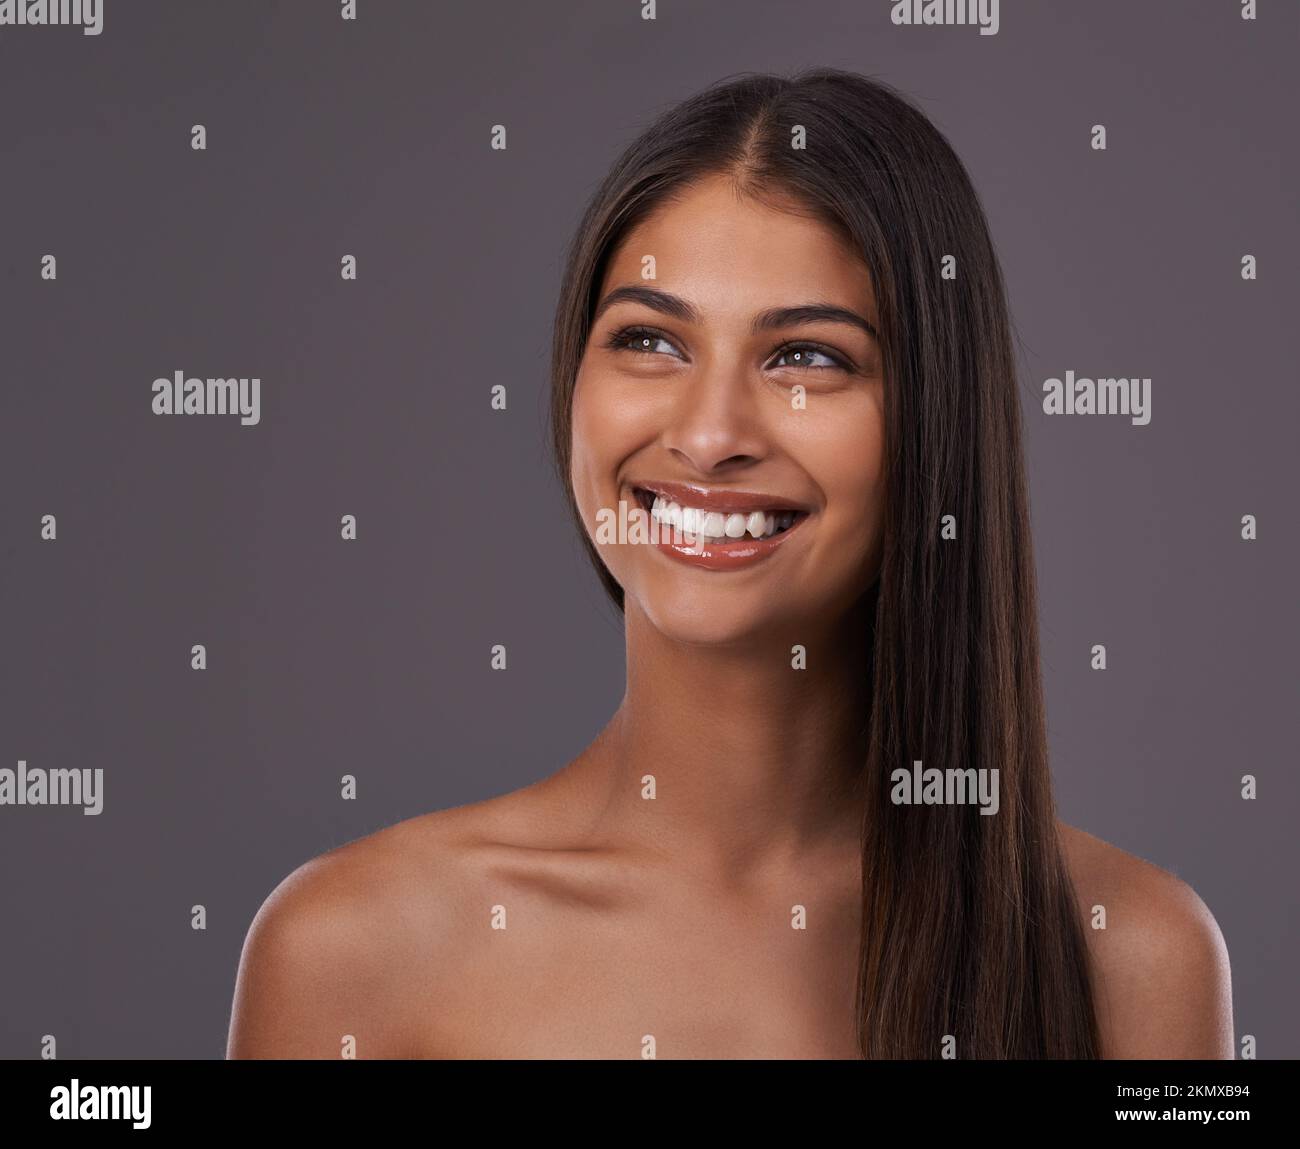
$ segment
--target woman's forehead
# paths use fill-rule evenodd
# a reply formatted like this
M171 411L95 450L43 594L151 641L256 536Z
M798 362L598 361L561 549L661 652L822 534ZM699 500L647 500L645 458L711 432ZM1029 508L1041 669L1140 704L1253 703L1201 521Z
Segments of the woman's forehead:
M689 300L704 314L726 310L761 310L818 299L874 316L875 306L868 266L835 228L805 210L786 210L750 197L738 197L730 181L716 178L687 189L655 209L626 235L608 262L600 293L601 297L618 286L649 284Z

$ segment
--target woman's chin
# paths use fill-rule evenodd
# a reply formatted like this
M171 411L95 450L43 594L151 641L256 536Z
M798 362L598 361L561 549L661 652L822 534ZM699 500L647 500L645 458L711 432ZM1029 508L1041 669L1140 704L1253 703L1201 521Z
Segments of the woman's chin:
M655 594L635 597L636 606L656 632L672 642L701 647L722 647L776 641L791 622L785 604L748 602L748 596L730 594L721 588L715 593Z

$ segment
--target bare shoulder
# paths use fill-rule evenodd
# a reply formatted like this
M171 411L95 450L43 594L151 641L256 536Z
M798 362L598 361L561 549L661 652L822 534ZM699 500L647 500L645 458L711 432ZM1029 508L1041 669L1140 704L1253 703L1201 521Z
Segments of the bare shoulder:
M1218 923L1196 891L1176 875L1076 828L1058 822L1063 851L1074 886L1088 941L1104 1058L1233 1059L1234 1053L1230 960Z
M228 1058L398 1058L430 1055L430 1017L449 1004L444 998L462 970L474 962L473 943L484 931L466 928L471 914L479 916L496 845L525 822L535 796L530 787L507 795L411 818L330 850L303 863L280 882L260 906L247 932L237 975L227 1049Z

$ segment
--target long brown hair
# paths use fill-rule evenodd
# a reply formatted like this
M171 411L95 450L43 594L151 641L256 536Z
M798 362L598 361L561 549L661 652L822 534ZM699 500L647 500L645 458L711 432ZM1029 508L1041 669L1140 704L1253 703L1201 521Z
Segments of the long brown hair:
M704 175L729 172L744 195L791 194L842 234L869 266L878 307L885 380L885 520L881 571L866 600L871 669L857 1031L864 1058L1093 1058L1100 1054L1083 925L1058 835L1050 783L1038 649L1034 574L1021 441L1019 396L1004 284L982 207L964 167L944 137L907 99L882 82L826 67L786 77L748 74L720 82L666 111L624 151L590 201L569 251L553 334L551 421L556 464L576 522L582 526L569 481L572 394L605 265L624 234L666 198ZM999 769L1000 809L986 817L975 804L912 806L891 802L891 772L916 760L941 769ZM621 610L623 591L579 530L600 579ZM957 538L941 538L943 517L952 515ZM791 146L801 125L804 147Z

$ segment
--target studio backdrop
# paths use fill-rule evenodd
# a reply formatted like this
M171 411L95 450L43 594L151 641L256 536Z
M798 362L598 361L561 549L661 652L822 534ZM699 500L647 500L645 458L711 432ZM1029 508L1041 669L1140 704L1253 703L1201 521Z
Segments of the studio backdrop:
M1021 373L1052 771L1061 818L1172 872L1196 889L1219 922L1232 959L1235 1033L1266 1059L1300 1055L1297 775L1296 317L1300 261L1295 136L1300 5L1261 0L1252 19L1238 0L1002 0L996 27L899 24L885 0L670 0L649 7L640 0L357 0L353 19L336 0L212 3L104 0L99 26L0 26L0 637L0 760L12 800L0 804L0 1057L37 1058L53 1037L59 1058L222 1058L240 949L253 914L279 880L310 857L405 818L506 792L548 775L577 755L617 706L624 685L622 627L584 556L552 471L546 422L550 340L563 256L584 204L622 147L670 104L728 75L828 64L885 80L915 101L951 141L978 187L1007 280ZM1080 379L1126 379L1128 409L1085 413L1052 406ZM233 379L238 400L226 413L185 411L189 379ZM59 802L18 802L36 773L78 782Z

